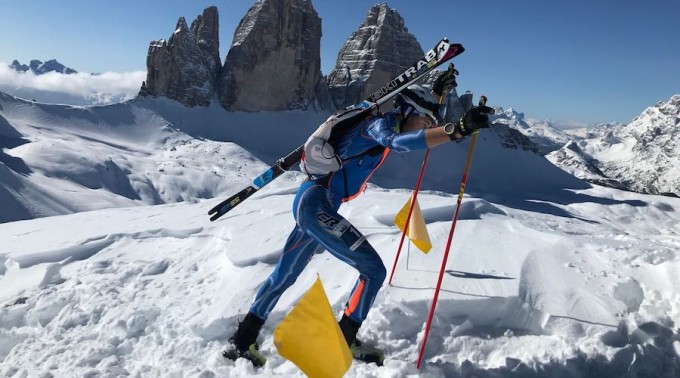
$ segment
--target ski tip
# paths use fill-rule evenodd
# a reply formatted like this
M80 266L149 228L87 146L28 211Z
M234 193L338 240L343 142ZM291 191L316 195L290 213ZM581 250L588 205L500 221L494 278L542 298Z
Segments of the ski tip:
M437 64L440 64L459 55L465 51L465 49L461 44L455 43L457 44L449 44L447 49L445 50L447 51L441 51L445 54L439 58L439 63Z

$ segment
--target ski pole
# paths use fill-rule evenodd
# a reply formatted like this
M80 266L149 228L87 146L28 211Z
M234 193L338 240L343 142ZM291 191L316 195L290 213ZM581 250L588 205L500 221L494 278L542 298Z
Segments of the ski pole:
M459 188L457 204L456 210L454 214L451 228L449 233L444 255L432 303L430 307L425 329L424 337L422 341L416 367L420 369L429 333L438 298L452 241L460 209L467 180L473 157L479 130L475 130L472 134L469 148L467 154L462 180ZM478 106L484 106L487 100L485 96L481 96Z
M390 286L392 281L405 238L408 231L412 214L417 198L419 190L430 153L430 149L428 148L425 155L419 174L416 185L413 191L411 202L402 234L388 283ZM442 91L442 95L439 99L439 105L442 105L448 94L448 88L445 86Z

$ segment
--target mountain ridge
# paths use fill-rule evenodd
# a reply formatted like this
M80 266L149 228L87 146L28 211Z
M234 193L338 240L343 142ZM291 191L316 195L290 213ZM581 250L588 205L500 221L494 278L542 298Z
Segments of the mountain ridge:
M585 131L571 133L572 140L579 146L578 158L590 160L604 176L604 182L610 182L613 186L642 193L680 196L680 95L675 95L666 101L661 101L647 108L628 124L605 124L596 126ZM554 155L551 160L558 165L573 165L574 161L563 154L561 159Z
M18 72L31 72L36 75L42 75L50 72L54 72L68 75L78 73L77 71L60 63L56 59L52 59L45 62L35 59L30 61L29 65L22 64L16 59L8 66Z

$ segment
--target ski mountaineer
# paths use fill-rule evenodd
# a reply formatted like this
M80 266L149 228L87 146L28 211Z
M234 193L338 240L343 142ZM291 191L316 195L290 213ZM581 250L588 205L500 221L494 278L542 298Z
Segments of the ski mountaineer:
M247 315L239 324L223 353L224 357L234 360L240 357L248 359L256 366L262 366L266 360L259 350L259 345L256 340L263 325L280 297L296 280L318 249L324 249L343 262L355 268L359 273L359 277L350 295L339 323L340 328L355 358L367 362L374 362L382 366L383 353L374 348L369 348L356 339L356 334L367 315L386 276L386 269L379 255L358 229L337 213L341 203L353 199L362 192L368 180L381 165L390 151L403 152L428 149L467 136L477 129L489 127L488 114L494 110L485 106L472 107L457 123L440 126L438 99L446 87L456 86L456 70L452 67L438 76L433 85L432 94L418 85L411 85L395 96L395 108L379 116L369 116L355 125L342 129L341 134L329 141L342 161L342 166L339 170L321 177L310 176L300 187L293 202L293 215L297 223L286 242L276 267L259 289Z

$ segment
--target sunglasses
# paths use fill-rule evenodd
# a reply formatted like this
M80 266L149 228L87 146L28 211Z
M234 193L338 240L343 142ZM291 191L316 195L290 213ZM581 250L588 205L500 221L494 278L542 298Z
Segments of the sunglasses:
M415 110L411 113L411 117L423 117L428 119L429 123L430 124L426 127L429 128L433 127L436 125L436 121L434 121L430 115L426 113L422 113Z

